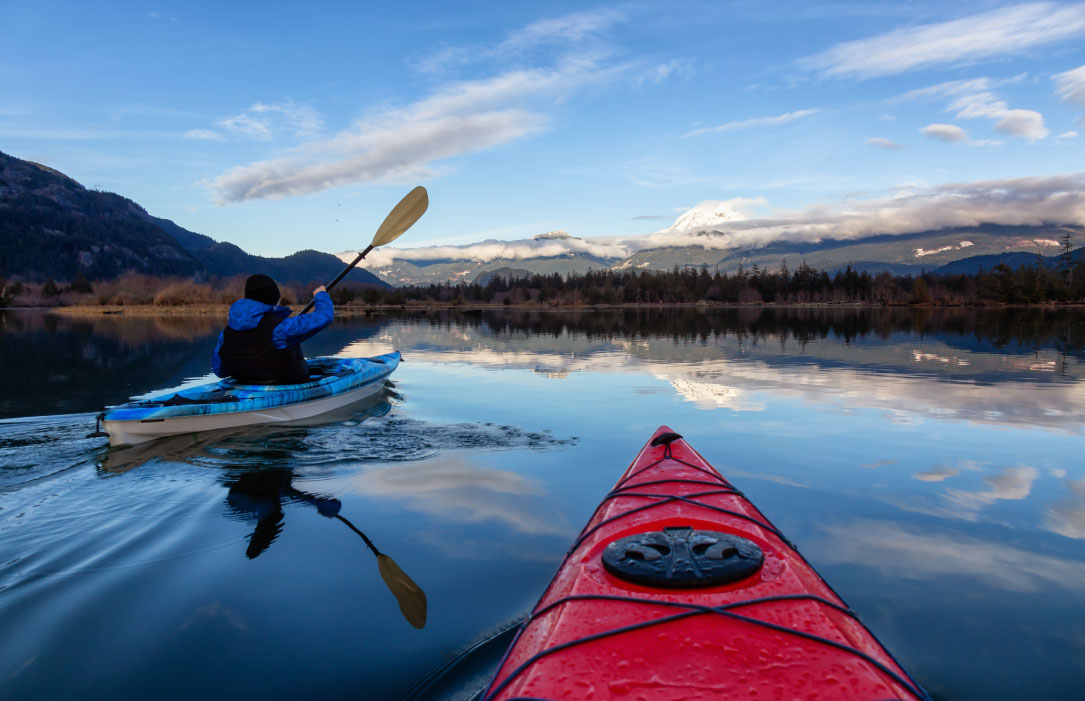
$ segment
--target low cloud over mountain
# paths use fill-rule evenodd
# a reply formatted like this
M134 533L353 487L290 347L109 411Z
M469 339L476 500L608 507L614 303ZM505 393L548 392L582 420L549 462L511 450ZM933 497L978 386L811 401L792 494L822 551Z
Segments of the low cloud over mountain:
M767 216L750 216L754 210L768 207L765 198L748 198L703 202L679 217L673 226L644 236L584 238L546 235L530 240L509 242L489 240L477 244L406 249L384 248L372 252L367 267L378 268L399 260L425 261L458 260L485 262L577 255L588 255L604 259L626 257L638 251L662 248L696 247L707 250L759 247L779 241L816 242L827 239L852 240L877 235L894 235L991 224L1010 226L1039 226L1045 224L1085 224L1085 172L1073 174L949 184L937 186L906 186L878 197L817 204L800 211L778 210Z

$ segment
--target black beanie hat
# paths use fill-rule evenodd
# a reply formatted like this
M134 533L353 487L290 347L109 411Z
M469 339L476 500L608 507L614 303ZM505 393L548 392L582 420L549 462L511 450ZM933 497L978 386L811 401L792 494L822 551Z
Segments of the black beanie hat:
M280 299L280 291L275 281L269 276L262 274L254 274L247 278L245 286L245 298L261 302L270 305L276 305Z

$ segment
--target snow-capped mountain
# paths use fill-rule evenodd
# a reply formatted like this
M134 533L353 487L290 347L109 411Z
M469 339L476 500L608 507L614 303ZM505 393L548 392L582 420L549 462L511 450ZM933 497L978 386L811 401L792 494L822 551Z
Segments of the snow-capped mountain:
M720 201L708 201L697 205L679 216L671 226L658 232L663 233L689 232L716 229L729 222L742 220L746 218L726 202Z
M984 264L989 268L1004 256L1040 252L1047 256L1055 255L1059 238L1069 232L1077 242L1085 238L1084 227L1052 225L1030 226L1002 226L985 224L977 227L961 227L895 235L878 235L844 240L796 241L779 240L761 245L720 245L712 230L667 232L674 238L660 234L619 240L576 237L560 230L517 241L487 241L469 245L375 250L364 264L368 270L392 285L470 282L498 269L545 274L582 273L589 269L666 270L687 265L732 273L740 266L776 270L784 261L792 269L803 262L831 273L847 266L875 273L886 270L899 275L933 270L973 255L997 257ZM679 217L679 222L723 221L728 209L702 208L699 216ZM345 261L354 260L354 251L339 255Z
M542 234L536 235L532 239L538 241L543 240L561 240L574 238L567 231L563 230L557 230Z

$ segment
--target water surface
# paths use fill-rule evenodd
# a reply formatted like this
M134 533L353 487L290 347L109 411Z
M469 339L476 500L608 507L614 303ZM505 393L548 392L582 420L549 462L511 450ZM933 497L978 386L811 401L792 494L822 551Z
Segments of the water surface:
M938 697L955 699L1076 698L1085 677L1085 364L1085 314L1064 310L983 311L747 310L445 313L342 320L305 345L309 355L369 356L398 348L405 358L383 395L324 426L241 430L112 451L86 436L100 407L203 377L219 326L213 318L73 319L36 312L0 312L0 540L0 697L288 696L328 694L370 698L457 698L481 683L512 626L541 594L569 543L650 433L661 423L678 430L777 523L911 672ZM425 627L411 625L379 574L377 558L335 514L346 518L426 592Z

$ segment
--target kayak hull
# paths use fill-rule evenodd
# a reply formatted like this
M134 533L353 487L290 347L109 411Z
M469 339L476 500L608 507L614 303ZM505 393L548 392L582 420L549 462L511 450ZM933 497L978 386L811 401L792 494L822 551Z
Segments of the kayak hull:
M264 424L304 422L352 404L380 392L386 379L398 366L400 354L396 352L367 359L318 358L310 360L310 367L326 373L317 380L297 385L248 385L226 380L155 396L108 409L103 416L103 427L112 446L136 445L164 437Z
M787 539L736 489L671 429L661 426L595 512L511 646L482 699L706 699L733 698L902 699L929 698ZM719 581L712 579L712 566L691 542L722 542L720 560L742 565ZM656 558L662 563L655 570L645 569Z

